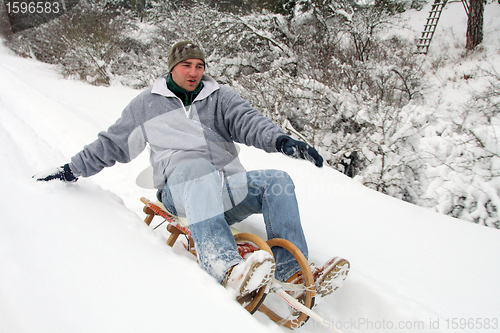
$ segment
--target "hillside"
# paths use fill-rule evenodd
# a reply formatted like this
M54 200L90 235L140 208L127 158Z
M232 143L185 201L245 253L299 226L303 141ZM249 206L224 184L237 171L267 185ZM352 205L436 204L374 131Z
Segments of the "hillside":
M31 177L35 172L66 163L70 157L118 118L123 108L139 91L117 86L105 88L62 79L51 66L32 60L17 57L3 47L0 51L0 210L2 215L0 234L0 333L131 332L287 332L260 314L251 316L231 299L231 295L214 281L177 247L173 249L166 247L162 228L154 230L143 223L141 196L154 197L154 191L136 187L135 178L148 165L146 153L127 165L116 165L91 178L79 180L76 184L37 183ZM321 263L333 254L350 259L352 269L345 286L314 308L329 324L348 332L500 332L500 297L498 256L500 252L500 231L451 218L375 192L330 168L317 169L308 162L292 160L279 154L267 154L253 148L241 147L241 159L247 169L276 168L286 170L294 179L312 262ZM253 216L237 227L264 236L261 216ZM311 321L299 332L324 332L328 331Z

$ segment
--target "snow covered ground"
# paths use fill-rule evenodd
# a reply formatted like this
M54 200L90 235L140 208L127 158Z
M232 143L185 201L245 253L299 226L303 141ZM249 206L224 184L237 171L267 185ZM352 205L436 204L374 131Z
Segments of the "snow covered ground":
M0 305L0 333L135 332L287 332L259 313L251 316L231 298L231 294L215 282L178 248L166 247L161 229L154 230L143 223L141 196L154 198L154 191L138 188L134 179L148 165L146 153L128 164L106 169L96 176L71 184L35 182L30 176L41 170L61 165L118 118L123 108L139 91L121 87L104 88L59 78L52 67L33 60L18 58L2 47L0 51ZM252 148L242 147L241 158L247 169L276 168L286 170L295 181L304 228L310 249L310 260L319 264L332 255L340 255L350 260L352 269L346 284L314 309L328 325L350 332L500 332L500 265L500 231L447 217L397 200L368 189L330 168L318 169L308 162L293 160L279 154L267 154ZM261 216L254 216L237 227L264 236ZM327 332L319 324L309 321L299 332Z

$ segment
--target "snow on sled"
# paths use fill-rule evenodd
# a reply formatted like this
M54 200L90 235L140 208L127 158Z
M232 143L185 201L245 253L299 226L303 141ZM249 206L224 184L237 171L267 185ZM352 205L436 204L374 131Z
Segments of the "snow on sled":
M241 232L231 227L240 255L244 258L250 253L259 250L264 250L272 255L271 248L277 246L284 248L292 254L299 264L303 278L301 283L284 283L274 279L271 284L263 287L256 291L236 300L252 314L259 311L267 315L270 319L283 326L292 329L301 327L310 317L324 325L324 320L311 310L313 308L316 291L313 276L308 261L299 249L293 244L287 240L277 238L266 241L254 234ZM184 235L188 242L183 244L185 249L196 257L196 253L193 241L185 218L174 216L165 209L161 202L154 203L144 197L140 199L146 206L142 209L146 215L144 222L149 226L156 215L165 219L167 230L170 234L167 240L167 245L173 247L179 236ZM331 331L341 332L331 327L327 326ZM277 302L278 299L286 302ZM278 295L272 298L273 294Z

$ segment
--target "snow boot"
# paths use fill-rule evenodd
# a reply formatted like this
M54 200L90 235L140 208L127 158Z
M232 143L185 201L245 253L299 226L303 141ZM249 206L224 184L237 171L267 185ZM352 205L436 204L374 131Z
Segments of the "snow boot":
M339 257L335 257L328 260L323 266L319 267L311 267L312 272L315 283L316 292L317 296L318 294L322 297L329 295L335 290L341 287L346 278L350 268L350 263L345 259Z
M274 275L275 268L275 264L273 256L267 252L262 250L260 250L252 253L247 259L232 267L227 273L222 285L230 289L236 290L239 298L240 297L247 295L254 291L259 289L264 286L271 283Z
M350 268L350 263L345 259L338 257L333 257L327 261L324 265L317 267L313 264L311 264L311 270L315 284L316 295L323 297L330 295L335 290L341 287L346 278ZM302 273L300 270L299 272L290 277L287 282L292 283L303 283ZM299 299L301 295L297 295Z

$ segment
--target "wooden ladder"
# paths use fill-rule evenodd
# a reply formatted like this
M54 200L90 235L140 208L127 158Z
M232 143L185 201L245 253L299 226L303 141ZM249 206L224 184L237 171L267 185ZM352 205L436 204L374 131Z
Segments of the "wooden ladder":
M432 6L431 10L427 19L427 23L424 25L424 29L417 45L417 53L423 54L427 54L428 50L430 44L437 26L438 22L447 0L436 0Z
M467 0L462 0L462 3L464 7L465 11L468 17L469 15L469 1Z

